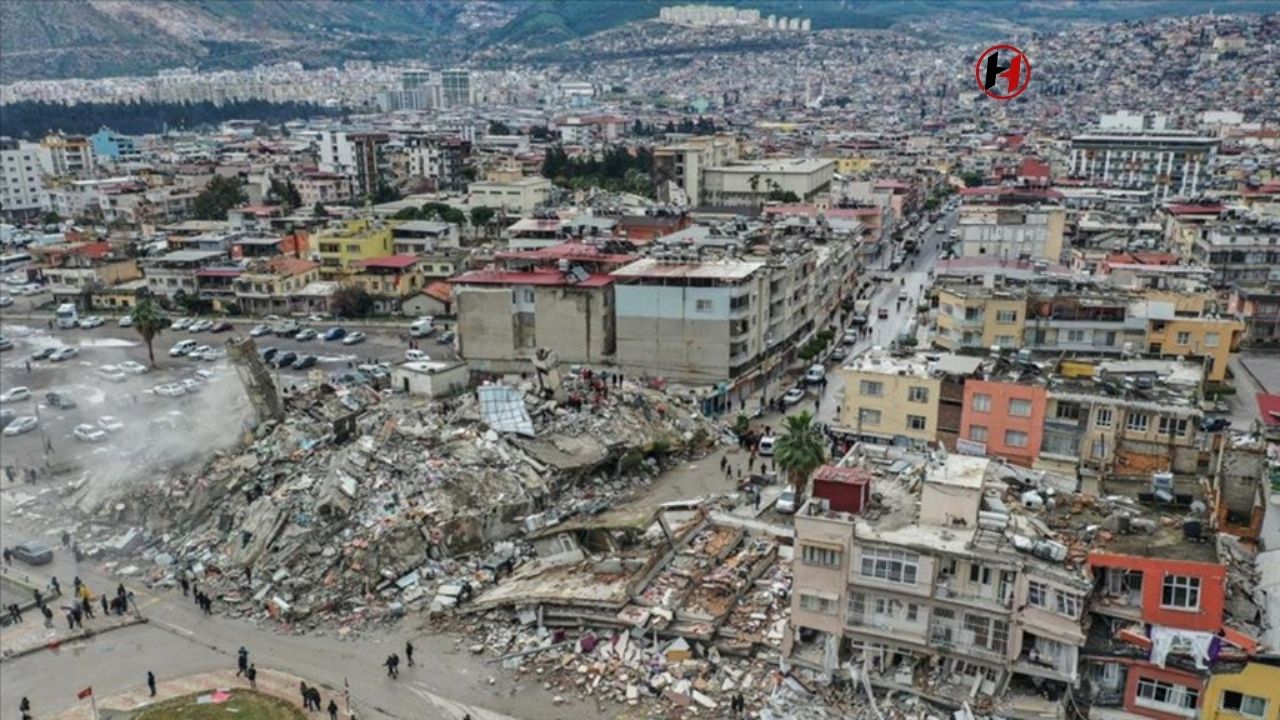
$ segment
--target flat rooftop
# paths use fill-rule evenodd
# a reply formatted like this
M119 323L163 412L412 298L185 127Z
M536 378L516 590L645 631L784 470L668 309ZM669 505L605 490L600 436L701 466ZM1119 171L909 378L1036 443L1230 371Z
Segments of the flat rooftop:
M766 267L766 263L754 261L719 260L702 262L668 262L651 258L645 258L613 271L612 276L622 279L634 278L671 279L741 280Z

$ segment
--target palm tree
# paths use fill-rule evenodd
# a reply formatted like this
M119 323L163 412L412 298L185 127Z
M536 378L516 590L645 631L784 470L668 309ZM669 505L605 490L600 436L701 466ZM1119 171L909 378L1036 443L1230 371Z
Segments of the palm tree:
M137 300L131 313L134 328L146 343L151 367L156 367L153 346L154 339L159 336L164 328L168 326L168 321L154 302L150 297L142 297Z
M802 495L806 487L809 476L825 462L825 444L823 436L817 426L813 424L813 416L807 412L802 412L797 415L787 417L783 433L778 439L775 446L775 462L779 468L786 471L793 490L798 497Z

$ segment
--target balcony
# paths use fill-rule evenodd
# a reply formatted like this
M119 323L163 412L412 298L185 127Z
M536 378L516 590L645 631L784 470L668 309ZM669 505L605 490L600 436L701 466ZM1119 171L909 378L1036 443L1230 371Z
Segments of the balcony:
M940 600L967 605L989 612L1002 613L1012 607L1012 593L1007 593L1003 600L997 597L994 590L988 594L961 593L952 589L943 581L939 581L934 590L934 597Z

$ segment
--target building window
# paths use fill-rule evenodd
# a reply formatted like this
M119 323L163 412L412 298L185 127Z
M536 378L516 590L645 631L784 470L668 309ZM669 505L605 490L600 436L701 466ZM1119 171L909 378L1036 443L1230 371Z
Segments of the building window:
M1199 609L1200 578L1191 576L1166 575L1163 582L1162 593L1162 607L1191 610Z
M909 429L917 431L924 431L927 426L927 421L924 416L912 415L907 415L907 424Z
M861 395L872 397L881 397L883 394L883 382L862 380L859 383L859 391Z
M987 394L974 394L972 402L972 410L979 412L989 412L991 405L991 396Z
M1085 330L1073 329L1067 331L1067 342L1080 343L1085 342Z
M836 603L833 599L802 593L800 596L800 609L807 611L822 614L834 614Z
M978 442L983 443L987 442L988 436L988 429L986 426L972 425L969 432L969 439L974 442Z
M1113 412L1111 408L1098 408L1095 415L1095 426L1103 428L1110 428L1112 425Z
M909 386L908 400L911 402L920 403L924 403L928 401L929 392L927 387Z
M1003 656L1007 650L1008 625L1006 621L996 620L988 617L966 613L964 617L964 629L971 634L973 644Z
M1265 698L1253 696L1230 690L1224 690L1221 699L1221 709L1226 711L1233 712L1252 717L1265 718L1268 704Z
M802 549L802 557L805 564L809 565L827 567L839 567L841 560L841 553L836 550L810 545L804 545Z
M1179 419L1161 416L1159 419L1159 434L1179 437L1185 435L1189 426L1187 419Z
M1207 348L1215 348L1219 346L1220 338L1219 333L1213 332L1206 332L1204 336L1204 346Z
M1016 417L1030 417L1032 412L1032 405L1031 401L1023 399L1011 399L1009 402L1009 415Z
M885 548L865 547L861 553L861 576L883 580L890 582L914 585L917 577L919 556L915 553Z
M1074 403L1059 401L1056 405L1055 415L1056 419L1073 420L1079 420L1081 413L1081 405Z
M1191 337L1190 332L1185 331L1181 331L1176 334L1176 344L1181 345L1186 345L1190 344L1190 339Z
M1009 447L1024 448L1028 446L1029 441L1029 437L1027 433L1021 431L1011 430L1007 430L1005 434L1005 445Z
M1198 702L1198 690L1196 689L1139 676L1136 703L1140 706L1177 713L1177 714L1193 716Z
M1126 429L1131 431L1140 432L1146 432L1149 425L1149 417L1147 414L1130 412L1126 419Z
M712 301L708 299L700 299L696 301L696 312L712 312Z
M860 424L867 425L879 425L881 421L881 411L863 408L860 408L858 418Z
M906 610L905 619L910 622L916 622L918 618L918 605L911 603L907 605Z
M1048 608L1048 587L1043 583L1035 581L1030 581L1028 587L1028 603L1037 607L1044 608Z
M1079 617L1081 609L1081 600L1080 596L1058 590L1056 593L1056 608L1058 613L1074 619Z
M997 323L1003 325L1016 323L1017 318L1017 314L1016 310L999 310L996 315Z
M998 335L995 339L995 345L1002 347L1012 347L1014 344L1014 340L1013 336L1007 335Z

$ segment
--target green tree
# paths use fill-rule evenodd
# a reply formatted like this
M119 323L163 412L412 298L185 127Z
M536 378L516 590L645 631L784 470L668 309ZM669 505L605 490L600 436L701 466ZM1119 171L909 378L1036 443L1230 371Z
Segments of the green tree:
M312 212L313 216L318 217L327 217L328 214L326 209L321 202L317 201L313 207Z
M57 225L61 220L60 216L55 211L49 211L44 213L41 220L42 224L47 225Z
M487 228L497 214L495 209L487 206L476 206L471 209L470 214L470 220L474 228Z
M407 208L403 208L392 215L392 219L397 220L417 220L422 218L422 212L419 208L408 207Z
M787 472L790 483L798 498L805 490L809 477L825 460L825 442L819 429L813 422L813 416L807 412L802 412L797 415L787 417L785 427L775 446L775 461L778 467Z
M487 135L502 135L502 136L514 134L509 126L500 121L494 120L489 123Z
M794 203L800 201L800 197L792 191L784 191L779 188L775 188L768 193L767 200L774 202L779 202Z
M975 170L962 174L961 177L964 182L966 187L978 187L983 185L985 178L984 174L980 171Z
M248 198L239 180L231 177L215 176L195 198L192 207L193 214L197 219L218 220L226 220L227 212L238 205L247 202Z
M335 314L340 317L351 318L357 318L366 317L372 314L374 307L374 299L368 292L361 287L353 285L344 285L335 292L333 298L333 309Z
M135 331L140 335L146 345L151 366L156 367L153 345L154 339L159 336L164 328L168 326L168 321L150 296L139 297L130 314Z

